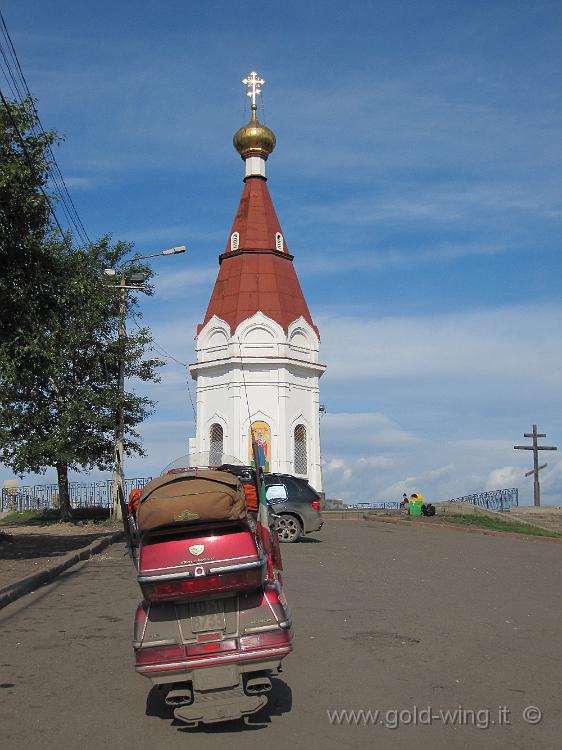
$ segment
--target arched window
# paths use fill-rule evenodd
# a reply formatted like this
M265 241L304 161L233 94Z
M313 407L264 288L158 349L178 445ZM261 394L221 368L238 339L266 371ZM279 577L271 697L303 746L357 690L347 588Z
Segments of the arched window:
M307 440L306 429L304 425L300 424L294 428L294 470L296 474L307 475Z
M237 232L233 232L231 236L230 243L230 247L231 251L235 251L238 250L239 246L239 233Z
M276 243L276 250L280 252L283 252L284 248L284 244L283 237L281 233L277 232L275 237Z
M209 463L210 466L220 466L223 462L222 458L223 450L223 429L221 425L215 422L210 429L210 440Z

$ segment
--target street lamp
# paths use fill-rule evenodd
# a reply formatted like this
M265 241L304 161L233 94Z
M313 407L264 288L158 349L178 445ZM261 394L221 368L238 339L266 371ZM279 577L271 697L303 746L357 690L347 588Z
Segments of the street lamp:
M118 336L119 346L118 381L118 410L115 431L115 462L113 476L113 501L112 516L113 520L122 520L122 509L125 503L125 484L123 463L124 447L124 408L123 404L124 394L126 321L127 293L129 289L140 290L144 289L143 283L146 277L141 273L133 273L130 277L130 284L126 284L126 267L133 263L155 257L179 254L186 251L186 246L179 246L143 256L138 255L123 262L118 270L112 268L104 269L104 274L110 277L120 276L120 284L109 287L120 291L119 310L119 323Z

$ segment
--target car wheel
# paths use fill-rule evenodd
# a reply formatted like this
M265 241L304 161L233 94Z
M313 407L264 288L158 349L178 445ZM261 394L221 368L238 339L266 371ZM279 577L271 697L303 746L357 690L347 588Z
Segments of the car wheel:
M302 526L299 520L295 516L283 514L278 516L276 523L276 527L279 537L281 543L292 543L296 542L300 539L302 532Z

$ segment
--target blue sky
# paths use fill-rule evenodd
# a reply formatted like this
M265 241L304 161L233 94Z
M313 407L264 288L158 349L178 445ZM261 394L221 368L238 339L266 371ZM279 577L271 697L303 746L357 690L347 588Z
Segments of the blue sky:
M271 2L258 6L228 2L59 2L25 3L4 0L3 11L44 124L66 135L56 155L88 233L135 241L139 253L187 243L190 253L156 262L156 295L143 303L144 316L160 344L182 362L192 361L195 326L202 318L242 188L243 164L232 148L231 137L248 115L241 79L253 69L263 75L265 119L276 134L278 146L268 163L269 186L301 283L322 337L321 359L329 366L321 382L321 399L328 409L322 423L326 493L349 500L392 499L417 489L435 500L500 486L519 486L523 502L531 501L532 483L523 478L530 455L512 448L535 421L553 444L562 444L561 332L562 128L562 8L558 2ZM160 405L143 430L149 456L129 461L127 475L150 475L184 451L194 428L184 368L172 362L164 369L162 383L148 389ZM561 505L562 462L550 453L543 479L544 501Z

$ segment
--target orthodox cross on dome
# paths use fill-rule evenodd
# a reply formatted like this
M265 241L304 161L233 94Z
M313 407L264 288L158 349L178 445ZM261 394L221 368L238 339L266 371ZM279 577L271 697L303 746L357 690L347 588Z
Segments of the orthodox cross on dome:
M255 108L256 106L256 96L261 94L261 87L266 81L260 78L257 73L254 71L249 74L249 76L242 80L243 84L248 87L247 96L252 99L252 107Z

